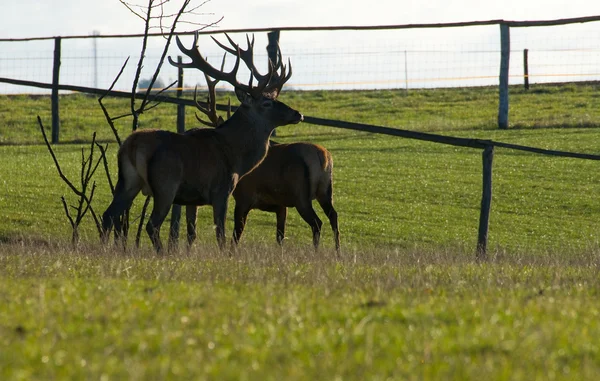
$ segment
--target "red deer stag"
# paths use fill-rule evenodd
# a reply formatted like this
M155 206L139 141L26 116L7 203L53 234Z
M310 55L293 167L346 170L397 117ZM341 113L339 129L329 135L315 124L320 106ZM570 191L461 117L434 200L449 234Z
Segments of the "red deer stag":
M225 246L225 223L228 199L241 177L255 168L266 156L272 131L279 126L298 123L304 119L299 112L276 100L283 85L291 77L292 69L288 61L289 71L286 75L286 66L281 64L281 52L277 52L279 64L275 67L270 61L267 75L260 75L253 62L253 41L248 40L248 48L244 51L227 36L232 48L226 47L213 38L218 45L237 57L232 71L228 72L214 68L201 55L197 46L198 35L196 33L192 48L185 48L178 37L176 41L180 50L191 59L190 63L178 64L169 58L172 65L188 68L195 68L216 79L223 80L234 86L236 95L241 104L234 114L218 129L195 129L184 134L160 130L141 130L130 135L123 143L118 154L118 180L112 202L103 215L103 232L102 237L105 242L114 223L116 232L120 232L119 217L129 207L140 190L143 194L153 196L154 204L146 229L156 251L161 252L160 228L169 211L172 204L189 205L212 205L218 245L223 250ZM251 72L249 85L238 83L236 76L241 59ZM257 79L257 87L252 87L253 76Z
M287 214L287 207L295 207L301 216L312 228L314 248L318 248L322 223L312 207L312 200L316 199L329 219L333 231L336 250L340 252L340 239L337 213L333 206L333 186L332 179L333 161L330 152L320 145L305 143L279 144L271 141L266 158L258 167L240 179L233 193L236 202L234 216L235 223L233 242L238 244L244 229L248 213L253 209L277 213L277 242L281 245L284 239ZM201 123L221 129L225 121L216 113L215 86L218 80L212 80L205 75L209 90L206 108L196 102L197 108L209 118L209 123L198 118ZM196 222L197 208L193 206L186 206L186 215L189 246L196 239Z

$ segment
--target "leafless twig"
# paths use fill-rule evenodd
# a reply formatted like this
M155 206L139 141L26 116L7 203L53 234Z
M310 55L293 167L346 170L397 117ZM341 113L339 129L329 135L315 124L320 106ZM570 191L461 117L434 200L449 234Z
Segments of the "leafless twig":
M85 215L89 211L95 221L98 232L101 233L101 225L97 216L92 207L92 202L96 186L95 182L93 182L89 197L87 194L88 187L101 161L104 157L104 151L101 151L101 156L93 166L94 156L94 147L96 143L96 135L94 132L90 149L90 153L86 158L82 148L82 160L80 176L81 186L81 190L76 187L65 175L62 170L58 160L47 137L41 118L38 116L37 118L40 129L46 145L58 171L59 176L63 181L79 198L77 206L72 207L76 212L76 217L73 219L69 212L64 196L61 198L65 212L73 229L72 240L74 244L78 242L79 237L78 228Z

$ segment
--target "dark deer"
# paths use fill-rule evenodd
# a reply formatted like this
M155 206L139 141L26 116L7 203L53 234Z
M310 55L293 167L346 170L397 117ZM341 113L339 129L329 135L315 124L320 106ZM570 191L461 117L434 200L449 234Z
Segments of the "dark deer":
M312 200L316 199L329 219L333 231L336 250L340 252L340 239L337 213L333 206L333 161L330 152L320 145L305 143L279 144L271 141L267 156L260 165L240 179L233 193L236 202L234 216L235 223L233 242L238 244L244 229L248 213L253 209L277 213L277 229L276 236L277 242L281 245L285 237L285 229L288 207L295 207L301 216L311 227L313 234L313 244L316 250L319 245L322 223L312 207ZM197 108L208 117L209 121L205 121L197 117L203 124L220 129L224 122L223 118L217 115L215 97L215 86L218 80L212 80L205 75L209 90L206 108L196 101ZM186 206L186 215L189 246L196 239L196 222L197 208L193 206Z
M234 191L235 205L234 218L235 224L233 238L235 245L239 242L245 226L248 213L253 209L257 209L275 213L277 218L277 227L276 236L277 242L281 245L285 237L285 229L288 207L295 207L306 223L311 227L313 235L313 244L316 250L319 245L322 223L312 206L312 200L317 200L329 220L333 231L336 250L340 252L340 239L337 213L333 206L333 185L332 181L333 161L330 152L320 145L309 143L300 143L280 144L272 142L266 158L257 168L242 179Z
M279 65L275 66L270 62L267 75L260 75L253 62L253 41L248 40L248 48L244 51L227 36L232 47L227 47L213 38L216 43L228 52L236 56L235 65L229 73L219 70L207 63L198 50L196 33L192 48L185 48L178 37L176 41L180 50L191 59L190 63L178 64L169 58L172 65L188 68L196 68L213 78L225 81L234 86L236 95L241 104L234 114L218 129L195 129L183 134L160 130L141 130L130 135L123 143L118 154L118 179L113 200L103 216L103 240L106 241L113 225L118 235L121 228L118 217L130 206L139 192L154 197L154 205L146 229L155 249L160 252L162 248L159 232L172 204L189 205L212 205L218 245L222 250L225 245L225 223L228 199L242 176L251 171L265 158L269 147L269 137L276 127L300 122L304 118L299 112L276 100L283 85L292 76L291 63L286 75L286 66L281 64L280 50L278 56ZM252 73L248 85L238 83L236 76L241 59ZM253 77L257 79L257 87L252 86Z

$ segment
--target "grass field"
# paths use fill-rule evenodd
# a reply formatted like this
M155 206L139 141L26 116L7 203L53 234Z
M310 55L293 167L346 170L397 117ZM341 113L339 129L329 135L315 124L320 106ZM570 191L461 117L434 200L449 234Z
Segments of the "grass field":
M59 178L36 125L36 114L50 125L48 98L4 95L0 100L0 202L3 219L0 228L0 379L389 379L592 380L600 375L599 281L600 173L597 162L556 158L496 149L488 262L474 262L481 192L481 151L304 124L278 129L278 141L312 141L326 146L334 155L334 195L342 233L342 257L335 259L330 229L322 231L323 250L315 254L310 248L310 228L291 210L284 250L275 247L275 216L253 210L240 249L231 256L217 252L208 207L199 213L199 238L192 250L159 257L150 251L146 236L139 251L99 247L93 222L86 220L79 248L69 246L70 230L59 197L75 200ZM599 98L594 85L564 85L512 91L511 129L499 131L494 126L497 93L491 89L361 92L289 92L283 100L307 115L587 153L600 153ZM94 98L70 95L61 99L62 140L73 143L54 147L67 175L77 180L82 146L95 130L103 141L112 137ZM165 105L142 117L142 128L174 126L174 110ZM95 207L100 214L110 201L105 175L98 173ZM126 102L109 101L114 116L127 111ZM192 110L188 110L188 126L196 125ZM126 136L129 126L120 121L121 136ZM114 158L115 144L109 145L109 157ZM231 207L226 234L231 233Z

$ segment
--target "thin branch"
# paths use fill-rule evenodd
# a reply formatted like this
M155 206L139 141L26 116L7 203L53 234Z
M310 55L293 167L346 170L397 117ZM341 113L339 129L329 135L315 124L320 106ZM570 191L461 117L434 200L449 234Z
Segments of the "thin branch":
M77 189L69 179L63 173L57 158L49 142L40 116L37 116L39 126L46 145L56 166L59 176L67 185L80 199L80 204L82 206L84 201L85 203L91 212L99 231L101 231L101 225L97 216L91 206L91 200L93 196L93 190L91 196L89 197L85 194L85 190L89 181L89 178L82 183L84 191ZM63 205L66 210L67 216L70 221L74 221L70 215L66 203L63 196ZM76 236L77 225L74 226L74 222L71 223L74 228L74 239ZM96 169L93 170L90 172L92 177ZM101 157L95 167L97 168L99 164ZM95 189L95 182L93 186ZM79 210L81 210L80 206Z
M140 222L138 226L137 234L136 235L135 245L138 249L141 237L143 225L145 218L146 213L150 200L150 196L147 196L144 203L140 217Z
M69 212L69 210L64 196L61 196L61 199L65 213L73 229L75 229L75 223Z
M196 29L196 31L204 30L205 29L215 26L219 23L224 19L224 16L221 16L219 19L213 22L206 24L200 24L190 23L188 24L195 25L202 25L202 28Z
M108 143L105 147L96 142L96 144L101 152L101 155L105 171L108 180L109 186L111 190L111 194L115 195L114 194L114 187L110 174L109 166L108 165L108 161L106 157L106 152L108 147Z
M165 92L174 86L179 81L175 81L166 87L165 87L159 91L157 93L153 94L151 98L149 98L149 102L150 102L156 97ZM148 106L144 109L144 113L146 111L148 111L163 103L160 101L155 101L157 102L152 105Z
M157 65L156 69L146 92L146 94L139 109L143 110L148 103L151 90L158 77L161 68L164 63L166 57L174 34L179 17L184 13L186 8L189 4L191 0L185 0L178 12L178 14L173 23L162 53L161 57Z
M121 76L130 58L129 56L125 61L120 70L118 74L113 81L107 92L99 97L98 101L102 109L106 119L112 131L119 146L121 145L121 140L119 136L118 132L107 110L102 101L113 89L116 83Z
M95 222L97 229L98 233L100 234L102 233L102 229L101 222L94 210L91 204L92 203L88 204L89 208L89 210ZM95 189L95 182L92 189L92 196Z
M132 5L122 0L119 0L121 3L122 4L128 9L135 15L144 21L146 21L143 15L137 13L133 8L134 5Z
M69 187L77 196L86 196L78 190L69 180L63 173L55 154L47 138L44 127L41 120L39 114L37 118L45 142L48 149L51 155L57 169L60 177Z
M86 204L86 207L82 209L80 207L81 213L81 215L78 220L78 225L91 207L91 203L93 199L94 193L96 188L96 184L97 183L93 182L92 189L90 193L90 198L89 196L90 203Z
M124 118L132 116L131 112L126 114L124 114L114 117L112 117L112 121L115 121ZM119 139L118 144L119 142L119 146L121 145L121 141Z
M132 86L130 105L131 112L133 117L132 128L134 131L137 129L138 119L137 111L135 108L135 93L138 85L142 70L143 66L143 62L145 58L145 54L147 47L149 26L150 24L150 20L152 0L149 0L147 11L147 18L145 19L144 36L142 42L142 47L137 67ZM153 82L152 82L150 87L152 86Z

